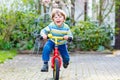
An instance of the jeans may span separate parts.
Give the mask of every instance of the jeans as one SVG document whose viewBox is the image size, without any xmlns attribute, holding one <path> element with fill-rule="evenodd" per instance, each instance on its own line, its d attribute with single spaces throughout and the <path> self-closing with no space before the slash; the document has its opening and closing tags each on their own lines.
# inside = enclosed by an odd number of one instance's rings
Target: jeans
<svg viewBox="0 0 120 80">
<path fill-rule="evenodd" d="M 42 60 L 45 62 L 49 61 L 50 57 L 50 53 L 51 53 L 55 46 L 55 43 L 50 40 L 49 40 L 45 43 L 42 53 Z M 62 44 L 64 45 L 58 45 L 58 49 L 62 58 L 64 64 L 65 63 L 69 63 L 70 58 L 69 55 L 68 50 L 66 44 Z"/>
</svg>

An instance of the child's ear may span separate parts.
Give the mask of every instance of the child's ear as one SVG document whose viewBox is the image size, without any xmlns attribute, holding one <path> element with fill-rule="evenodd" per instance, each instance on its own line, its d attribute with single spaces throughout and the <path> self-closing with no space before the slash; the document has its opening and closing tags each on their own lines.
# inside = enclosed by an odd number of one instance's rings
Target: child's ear
<svg viewBox="0 0 120 80">
<path fill-rule="evenodd" d="M 51 18 L 52 21 L 55 21 L 53 20 L 55 19 Z"/>
</svg>

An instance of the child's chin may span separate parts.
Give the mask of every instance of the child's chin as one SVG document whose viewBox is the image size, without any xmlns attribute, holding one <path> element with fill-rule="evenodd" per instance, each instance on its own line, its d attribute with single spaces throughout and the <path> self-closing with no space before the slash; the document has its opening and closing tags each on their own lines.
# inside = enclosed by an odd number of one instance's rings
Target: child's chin
<svg viewBox="0 0 120 80">
<path fill-rule="evenodd" d="M 57 24 L 55 25 L 60 26 L 62 24 Z"/>
<path fill-rule="evenodd" d="M 60 26 L 62 25 L 58 25 L 56 26 Z"/>
</svg>

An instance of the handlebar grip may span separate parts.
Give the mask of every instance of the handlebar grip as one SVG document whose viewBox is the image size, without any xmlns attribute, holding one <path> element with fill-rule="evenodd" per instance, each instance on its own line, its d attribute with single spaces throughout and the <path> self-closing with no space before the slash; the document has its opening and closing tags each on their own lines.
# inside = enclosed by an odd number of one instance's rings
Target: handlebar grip
<svg viewBox="0 0 120 80">
<path fill-rule="evenodd" d="M 48 39 L 49 39 L 48 35 L 47 38 Z"/>
<path fill-rule="evenodd" d="M 70 42 L 72 41 L 72 37 L 69 37 L 67 41 Z"/>
<path fill-rule="evenodd" d="M 43 40 L 43 36 L 41 36 L 40 34 L 35 37 L 38 38 L 41 40 Z"/>
<path fill-rule="evenodd" d="M 44 37 L 40 36 L 40 40 L 43 40 L 43 38 Z"/>
</svg>

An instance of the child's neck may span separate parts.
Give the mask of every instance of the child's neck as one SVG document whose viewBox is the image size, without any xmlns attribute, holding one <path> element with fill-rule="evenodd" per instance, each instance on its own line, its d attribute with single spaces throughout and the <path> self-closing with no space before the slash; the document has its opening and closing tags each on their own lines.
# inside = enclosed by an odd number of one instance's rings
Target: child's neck
<svg viewBox="0 0 120 80">
<path fill-rule="evenodd" d="M 64 24 L 58 25 L 54 24 L 57 25 L 55 26 L 62 27 L 63 25 Z"/>
</svg>

